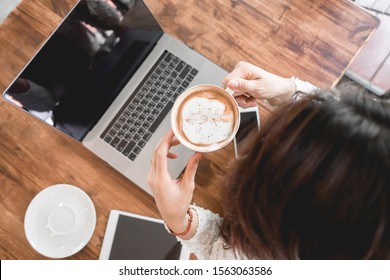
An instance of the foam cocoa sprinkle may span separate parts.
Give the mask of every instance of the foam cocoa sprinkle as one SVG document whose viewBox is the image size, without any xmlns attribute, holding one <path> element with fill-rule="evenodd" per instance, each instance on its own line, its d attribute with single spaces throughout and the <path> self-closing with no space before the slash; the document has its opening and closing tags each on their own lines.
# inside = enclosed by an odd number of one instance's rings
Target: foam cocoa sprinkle
<svg viewBox="0 0 390 280">
<path fill-rule="evenodd" d="M 195 97 L 183 105 L 182 112 L 182 130 L 188 140 L 193 143 L 199 145 L 209 145 L 222 142 L 229 138 L 232 132 L 232 122 L 234 118 L 233 112 L 230 110 L 226 110 L 225 103 L 217 99 L 212 99 L 204 97 Z"/>
</svg>

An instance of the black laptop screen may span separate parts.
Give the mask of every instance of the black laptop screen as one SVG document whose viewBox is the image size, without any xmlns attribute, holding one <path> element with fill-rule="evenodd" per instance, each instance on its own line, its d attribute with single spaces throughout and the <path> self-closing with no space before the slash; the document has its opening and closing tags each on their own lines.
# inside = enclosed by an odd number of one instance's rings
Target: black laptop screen
<svg viewBox="0 0 390 280">
<path fill-rule="evenodd" d="M 113 101 L 150 52 L 163 33 L 160 27 L 142 0 L 110 0 L 94 1 L 82 0 L 77 5 L 8 89 L 5 96 L 8 99 L 49 123 L 75 138 L 81 140 L 97 121 Z"/>
</svg>

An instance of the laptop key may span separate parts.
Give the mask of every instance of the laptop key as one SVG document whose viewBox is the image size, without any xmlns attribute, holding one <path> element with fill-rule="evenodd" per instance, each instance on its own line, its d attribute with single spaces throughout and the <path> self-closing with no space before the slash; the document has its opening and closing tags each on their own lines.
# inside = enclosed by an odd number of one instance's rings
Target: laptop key
<svg viewBox="0 0 390 280">
<path fill-rule="evenodd" d="M 194 68 L 192 68 L 191 73 L 190 71 L 191 75 L 196 76 L 198 72 L 198 70 Z"/>
<path fill-rule="evenodd" d="M 136 109 L 136 110 L 138 113 L 142 113 L 144 106 L 140 105 L 138 105 Z"/>
<path fill-rule="evenodd" d="M 148 129 L 150 126 L 150 122 L 146 121 L 142 124 L 142 126 L 143 128 Z"/>
<path fill-rule="evenodd" d="M 143 98 L 145 95 L 145 93 L 141 91 L 140 90 L 137 94 L 137 97 L 142 100 L 145 100 Z"/>
<path fill-rule="evenodd" d="M 113 137 L 115 138 L 111 141 L 110 145 L 114 147 L 116 147 L 118 144 L 120 140 L 120 138 L 116 136 L 117 137 Z"/>
<path fill-rule="evenodd" d="M 127 133 L 124 138 L 125 140 L 130 141 L 132 137 L 132 134 L 131 133 Z"/>
<path fill-rule="evenodd" d="M 168 65 L 168 63 L 164 61 L 163 60 L 160 64 L 161 67 L 164 68 Z"/>
<path fill-rule="evenodd" d="M 177 87 L 178 86 L 181 84 L 182 80 L 178 78 L 176 79 L 175 79 L 174 83 Z"/>
<path fill-rule="evenodd" d="M 155 119 L 156 118 L 151 115 L 150 114 L 147 118 L 148 123 L 149 122 L 153 122 Z"/>
<path fill-rule="evenodd" d="M 155 107 L 155 103 L 152 101 L 150 101 L 147 106 L 147 109 L 151 110 Z M 144 111 L 145 113 L 145 110 Z"/>
<path fill-rule="evenodd" d="M 156 109 L 153 109 L 152 113 L 150 113 L 154 116 L 158 116 L 160 111 Z"/>
<path fill-rule="evenodd" d="M 142 122 L 138 120 L 136 120 L 134 124 L 135 127 L 138 128 L 141 126 Z"/>
<path fill-rule="evenodd" d="M 151 138 L 152 134 L 150 132 L 146 132 L 142 138 L 143 140 L 147 141 Z"/>
<path fill-rule="evenodd" d="M 124 139 L 122 139 L 116 147 L 117 150 L 121 152 L 126 146 L 128 142 Z"/>
<path fill-rule="evenodd" d="M 138 144 L 142 149 L 146 144 L 146 142 L 142 140 L 141 141 L 140 140 Z"/>
<path fill-rule="evenodd" d="M 134 153 L 138 155 L 141 151 L 141 148 L 138 146 L 136 146 L 133 151 Z"/>
<path fill-rule="evenodd" d="M 123 115 L 125 119 L 125 120 L 130 116 L 131 112 L 129 110 L 125 110 L 123 114 Z"/>
<path fill-rule="evenodd" d="M 179 77 L 182 79 L 184 79 L 186 76 L 190 71 L 192 67 L 188 65 L 187 64 L 183 71 L 179 74 Z"/>
<path fill-rule="evenodd" d="M 178 57 L 174 56 L 173 61 L 176 65 L 180 60 Z"/>
<path fill-rule="evenodd" d="M 162 121 L 169 112 L 173 105 L 173 102 L 171 101 L 167 103 L 165 107 L 158 116 L 153 123 L 149 129 L 150 132 L 153 133 L 154 133 L 157 128 Z"/>
<path fill-rule="evenodd" d="M 123 125 L 122 130 L 125 131 L 129 130 L 130 126 L 128 124 L 124 124 L 126 125 Z"/>
<path fill-rule="evenodd" d="M 192 82 L 192 81 L 194 78 L 194 76 L 190 74 L 188 75 L 187 75 L 186 79 L 188 82 Z"/>
<path fill-rule="evenodd" d="M 164 107 L 164 103 L 160 102 L 162 103 L 158 103 L 156 106 L 156 109 L 159 110 L 163 109 Z"/>
<path fill-rule="evenodd" d="M 137 132 L 140 136 L 143 136 L 145 133 L 146 132 L 144 128 L 140 127 Z"/>
<path fill-rule="evenodd" d="M 158 95 L 157 95 L 153 97 L 152 100 L 153 101 L 157 103 L 160 99 Z"/>
<path fill-rule="evenodd" d="M 180 73 L 182 70 L 186 65 L 186 63 L 182 61 L 180 61 L 176 67 L 175 70 L 176 71 Z"/>
<path fill-rule="evenodd" d="M 125 156 L 129 156 L 132 150 L 136 144 L 134 141 L 130 141 L 123 151 L 123 153 Z"/>
<path fill-rule="evenodd" d="M 185 91 L 185 88 L 183 87 L 179 87 L 177 91 L 179 94 L 180 94 Z M 176 97 L 175 96 L 175 98 L 176 98 Z"/>
<path fill-rule="evenodd" d="M 113 137 L 116 135 L 117 131 L 113 129 L 112 128 L 109 132 L 109 135 Z"/>
<path fill-rule="evenodd" d="M 157 92 L 157 87 L 153 86 L 150 90 L 151 93 L 154 94 Z"/>
<path fill-rule="evenodd" d="M 135 99 L 131 102 L 135 105 L 138 105 L 140 103 L 140 99 L 136 98 L 133 98 Z"/>
<path fill-rule="evenodd" d="M 115 129 L 118 130 L 121 128 L 121 124 L 118 122 L 116 122 L 114 126 Z"/>
<path fill-rule="evenodd" d="M 136 142 L 138 142 L 141 138 L 142 137 L 138 134 L 136 134 L 133 136 L 133 140 Z"/>
<path fill-rule="evenodd" d="M 132 135 L 133 134 L 138 130 L 134 127 L 131 127 L 129 131 Z"/>
<path fill-rule="evenodd" d="M 117 135 L 119 138 L 123 138 L 124 134 L 125 136 L 125 131 L 124 130 L 120 130 Z"/>
<path fill-rule="evenodd" d="M 131 153 L 128 158 L 133 161 L 134 161 L 137 156 L 135 153 Z"/>
<path fill-rule="evenodd" d="M 138 119 L 142 122 L 146 119 L 146 116 L 143 114 L 141 114 Z"/>
<path fill-rule="evenodd" d="M 128 109 L 129 111 L 133 111 L 135 109 L 135 105 L 133 104 L 129 104 Z"/>
<path fill-rule="evenodd" d="M 108 143 L 110 143 L 112 139 L 113 138 L 109 135 L 107 135 L 104 137 L 104 141 Z"/>
<path fill-rule="evenodd" d="M 139 113 L 135 111 L 131 114 L 131 116 L 132 118 L 137 119 L 139 115 Z"/>
<path fill-rule="evenodd" d="M 128 118 L 126 122 L 128 124 L 133 124 L 134 123 L 134 119 L 132 118 Z"/>
<path fill-rule="evenodd" d="M 186 88 L 189 86 L 189 82 L 185 80 L 182 82 L 182 86 Z"/>
</svg>

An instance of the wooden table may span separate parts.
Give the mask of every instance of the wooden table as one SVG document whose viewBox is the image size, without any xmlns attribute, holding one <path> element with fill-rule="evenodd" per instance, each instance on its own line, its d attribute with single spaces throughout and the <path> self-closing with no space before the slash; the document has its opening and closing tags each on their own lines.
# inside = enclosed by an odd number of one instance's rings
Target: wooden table
<svg viewBox="0 0 390 280">
<path fill-rule="evenodd" d="M 147 4 L 159 20 L 164 29 L 219 65 L 230 71 L 238 61 L 245 60 L 283 76 L 294 75 L 320 86 L 331 87 L 339 80 L 346 68 L 379 23 L 375 18 L 347 0 L 289 0 L 261 1 L 218 0 L 214 1 L 146 0 Z M 31 248 L 26 239 L 23 224 L 25 211 L 33 197 L 45 187 L 59 183 L 73 184 L 80 187 L 90 195 L 96 208 L 97 218 L 96 229 L 88 245 L 70 259 L 98 259 L 109 212 L 113 208 L 159 218 L 153 198 L 90 152 L 79 143 L 4 101 L 0 99 L 0 189 L 0 241 L 0 259 L 45 259 Z M 75 4 L 77 0 L 24 0 L 0 27 L 0 91 L 3 92 Z M 206 155 L 200 165 L 196 179 L 197 187 L 194 196 L 195 203 L 221 213 L 219 183 L 228 168 L 227 164 L 233 156 L 231 144 L 226 149 Z M 263 122 L 268 112 L 267 108 L 263 108 L 261 115 Z"/>
</svg>

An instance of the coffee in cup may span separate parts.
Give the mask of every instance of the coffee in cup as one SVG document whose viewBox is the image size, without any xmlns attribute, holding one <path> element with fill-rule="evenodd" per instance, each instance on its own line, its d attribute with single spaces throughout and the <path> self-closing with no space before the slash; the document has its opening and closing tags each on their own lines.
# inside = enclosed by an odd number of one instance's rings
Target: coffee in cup
<svg viewBox="0 0 390 280">
<path fill-rule="evenodd" d="M 237 103 L 230 93 L 222 88 L 212 85 L 198 85 L 188 89 L 178 97 L 172 109 L 171 118 L 171 125 L 176 138 L 185 146 L 195 151 L 202 152 L 211 152 L 226 146 L 234 137 L 238 129 L 240 121 L 240 116 Z"/>
</svg>

